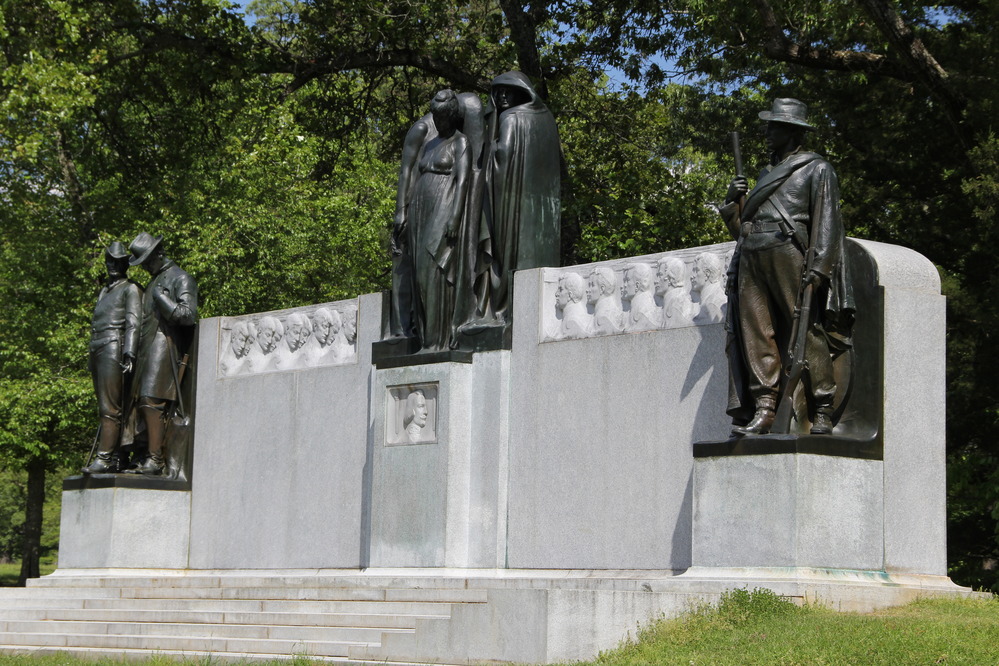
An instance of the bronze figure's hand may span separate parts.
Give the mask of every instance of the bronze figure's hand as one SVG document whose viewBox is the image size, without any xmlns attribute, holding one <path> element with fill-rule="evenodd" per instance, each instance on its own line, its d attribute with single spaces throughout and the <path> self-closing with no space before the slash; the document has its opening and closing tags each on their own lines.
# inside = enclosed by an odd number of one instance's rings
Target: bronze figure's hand
<svg viewBox="0 0 999 666">
<path fill-rule="evenodd" d="M 730 203 L 736 201 L 747 194 L 749 188 L 747 178 L 740 176 L 733 179 L 729 187 L 726 197 L 726 203 Z"/>
</svg>

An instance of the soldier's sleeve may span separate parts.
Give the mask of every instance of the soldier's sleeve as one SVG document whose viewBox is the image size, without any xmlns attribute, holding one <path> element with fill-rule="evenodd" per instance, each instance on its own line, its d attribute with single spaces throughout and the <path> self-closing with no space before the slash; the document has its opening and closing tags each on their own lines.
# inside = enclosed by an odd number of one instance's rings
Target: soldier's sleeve
<svg viewBox="0 0 999 666">
<path fill-rule="evenodd" d="M 137 357 L 138 340 L 141 320 L 142 289 L 137 285 L 130 282 L 126 286 L 123 299 L 124 319 L 123 355 Z"/>
<path fill-rule="evenodd" d="M 823 160 L 818 162 L 812 175 L 810 187 L 810 206 L 811 228 L 814 235 L 811 244 L 815 251 L 812 268 L 816 272 L 828 278 L 832 275 L 843 250 L 844 233 L 839 204 L 840 196 L 837 176 L 832 166 Z"/>
<path fill-rule="evenodd" d="M 739 206 L 737 202 L 729 202 L 720 207 L 718 210 L 721 217 L 733 238 L 738 241 L 741 229 L 741 221 L 739 218 Z"/>
<path fill-rule="evenodd" d="M 196 283 L 190 275 L 185 273 L 178 278 L 174 286 L 174 298 L 175 306 L 168 316 L 168 320 L 172 323 L 184 326 L 194 326 L 197 321 L 198 296 Z"/>
</svg>

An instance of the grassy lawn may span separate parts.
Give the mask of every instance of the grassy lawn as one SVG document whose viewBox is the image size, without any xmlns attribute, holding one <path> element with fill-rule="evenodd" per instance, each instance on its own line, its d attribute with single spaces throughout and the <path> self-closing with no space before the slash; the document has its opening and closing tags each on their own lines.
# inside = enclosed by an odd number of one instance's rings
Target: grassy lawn
<svg viewBox="0 0 999 666">
<path fill-rule="evenodd" d="M 799 608 L 767 591 L 729 593 L 719 607 L 697 611 L 679 619 L 662 621 L 644 629 L 635 642 L 603 654 L 593 663 L 603 665 L 679 664 L 690 665 L 782 664 L 787 665 L 860 664 L 999 664 L 999 599 L 979 600 L 925 600 L 867 615 L 840 613 L 813 607 Z"/>
<path fill-rule="evenodd" d="M 839 613 L 816 607 L 798 607 L 766 591 L 736 591 L 729 594 L 718 607 L 699 609 L 677 619 L 660 621 L 641 631 L 638 639 L 599 656 L 591 666 L 635 666 L 669 664 L 695 665 L 778 664 L 786 665 L 953 664 L 999 664 L 999 600 L 927 600 L 867 615 Z M 73 666 L 95 663 L 61 656 L 32 657 L 0 655 L 0 666 Z M 143 663 L 154 666 L 172 666 L 178 662 L 157 657 Z M 303 657 L 274 664 L 305 666 L 309 661 Z M 204 659 L 184 662 L 206 666 L 220 663 L 216 660 Z M 98 663 L 118 663 L 105 659 Z"/>
</svg>

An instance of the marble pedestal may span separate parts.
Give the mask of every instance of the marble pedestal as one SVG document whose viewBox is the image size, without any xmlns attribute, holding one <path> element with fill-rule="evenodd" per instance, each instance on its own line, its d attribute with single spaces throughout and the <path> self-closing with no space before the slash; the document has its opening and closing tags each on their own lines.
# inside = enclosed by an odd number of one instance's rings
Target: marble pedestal
<svg viewBox="0 0 999 666">
<path fill-rule="evenodd" d="M 62 498 L 59 569 L 118 568 L 145 568 L 184 569 L 188 567 L 191 519 L 191 491 L 169 491 L 121 487 L 105 487 L 64 491 Z"/>
<path fill-rule="evenodd" d="M 508 440 L 510 351 L 478 352 L 471 363 L 445 362 L 374 370 L 370 409 L 375 424 L 369 446 L 371 482 L 369 567 L 504 567 L 506 527 L 505 500 Z M 406 421 L 408 397 L 419 392 L 426 407 L 425 420 Z"/>
<path fill-rule="evenodd" d="M 700 458 L 694 460 L 693 562 L 700 567 L 799 567 L 865 570 L 884 570 L 883 483 L 883 461 L 796 453 Z"/>
</svg>

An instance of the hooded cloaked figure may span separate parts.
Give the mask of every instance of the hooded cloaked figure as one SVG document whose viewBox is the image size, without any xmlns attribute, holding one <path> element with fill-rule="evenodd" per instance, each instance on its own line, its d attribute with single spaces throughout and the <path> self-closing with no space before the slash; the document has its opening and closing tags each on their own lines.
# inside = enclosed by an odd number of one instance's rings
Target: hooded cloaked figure
<svg viewBox="0 0 999 666">
<path fill-rule="evenodd" d="M 513 271 L 522 269 L 558 265 L 560 240 L 560 144 L 554 117 L 535 91 L 526 75 L 515 71 L 497 76 L 492 83 L 487 120 L 490 144 L 483 169 L 485 176 L 484 218 L 479 241 L 480 254 L 475 277 L 479 314 L 486 318 L 507 319 L 510 311 Z"/>
</svg>

